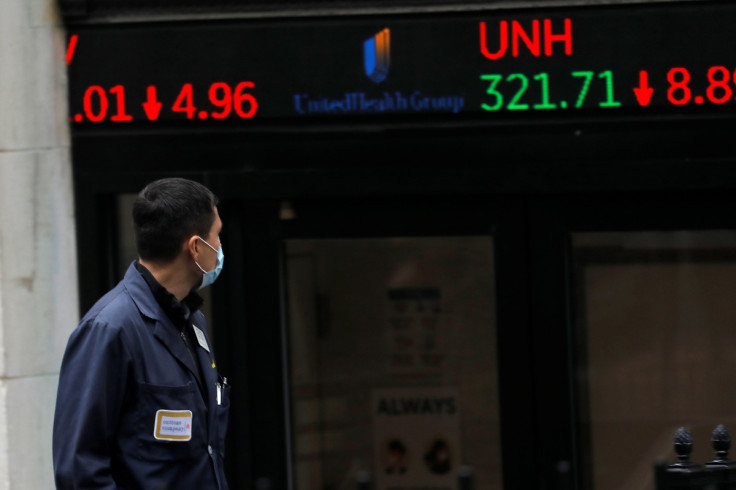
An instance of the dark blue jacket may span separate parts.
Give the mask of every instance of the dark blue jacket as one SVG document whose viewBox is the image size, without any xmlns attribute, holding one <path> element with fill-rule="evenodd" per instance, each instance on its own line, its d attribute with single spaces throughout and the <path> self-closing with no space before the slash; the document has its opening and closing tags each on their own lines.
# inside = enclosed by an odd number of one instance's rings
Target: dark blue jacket
<svg viewBox="0 0 736 490">
<path fill-rule="evenodd" d="M 150 287 L 132 264 L 122 281 L 94 305 L 70 337 L 61 367 L 53 436 L 53 458 L 57 489 L 223 490 L 228 489 L 223 470 L 224 445 L 229 405 L 229 388 L 218 375 L 203 316 L 199 311 L 192 315 L 192 323 L 202 331 L 210 352 L 195 341 L 196 357 L 201 366 L 202 384 L 208 398 L 205 404 L 195 373 L 198 369 L 179 332 L 155 299 Z M 175 440 L 161 424 L 180 419 L 165 416 L 181 414 L 187 415 L 191 411 L 191 425 L 182 431 L 186 435 Z"/>
</svg>

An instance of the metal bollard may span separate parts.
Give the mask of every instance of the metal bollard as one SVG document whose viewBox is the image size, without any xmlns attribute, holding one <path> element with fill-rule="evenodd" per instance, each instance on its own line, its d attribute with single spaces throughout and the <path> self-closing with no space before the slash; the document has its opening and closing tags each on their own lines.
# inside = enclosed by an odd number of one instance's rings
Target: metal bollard
<svg viewBox="0 0 736 490">
<path fill-rule="evenodd" d="M 473 471 L 470 466 L 461 466 L 458 471 L 459 487 L 460 490 L 475 490 L 475 479 Z"/>
<path fill-rule="evenodd" d="M 372 490 L 372 481 L 371 474 L 366 471 L 361 471 L 356 474 L 356 478 L 357 490 Z"/>
<path fill-rule="evenodd" d="M 256 480 L 255 485 L 256 489 L 259 490 L 271 490 L 272 488 L 272 482 L 270 478 L 265 477 L 261 477 Z"/>
</svg>

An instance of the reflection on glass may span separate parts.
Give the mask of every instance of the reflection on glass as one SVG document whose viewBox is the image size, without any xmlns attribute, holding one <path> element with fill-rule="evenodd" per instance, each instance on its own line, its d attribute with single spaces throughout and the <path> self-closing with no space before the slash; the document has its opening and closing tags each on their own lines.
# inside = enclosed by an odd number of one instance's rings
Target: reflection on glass
<svg viewBox="0 0 736 490">
<path fill-rule="evenodd" d="M 287 296 L 289 323 L 294 471 L 297 490 L 355 489 L 358 475 L 371 474 L 376 490 L 401 487 L 433 487 L 457 490 L 457 469 L 462 465 L 474 466 L 480 489 L 501 489 L 501 478 L 493 264 L 493 245 L 491 237 L 444 237 L 430 238 L 288 241 L 286 247 Z"/>
<path fill-rule="evenodd" d="M 672 436 L 679 426 L 692 428 L 695 442 L 693 460 L 704 463 L 714 458 L 710 445 L 711 431 L 720 423 L 736 428 L 736 392 L 733 388 L 733 374 L 736 370 L 736 303 L 733 298 L 736 287 L 736 232 L 582 233 L 573 236 L 576 322 L 578 345 L 578 393 L 580 413 L 582 453 L 588 473 L 584 488 L 599 490 L 654 490 L 652 464 L 660 458 L 673 462 Z"/>
</svg>

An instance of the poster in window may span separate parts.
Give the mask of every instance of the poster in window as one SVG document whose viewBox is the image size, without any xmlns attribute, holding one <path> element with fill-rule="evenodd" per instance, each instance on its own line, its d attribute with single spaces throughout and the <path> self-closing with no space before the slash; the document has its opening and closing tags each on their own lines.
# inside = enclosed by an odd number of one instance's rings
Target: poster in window
<svg viewBox="0 0 736 490">
<path fill-rule="evenodd" d="M 428 488 L 435 490 L 457 490 L 457 470 L 461 461 L 459 407 L 456 389 L 443 388 L 400 388 L 374 389 L 372 395 L 375 442 L 376 480 L 376 490 L 422 490 Z"/>
<path fill-rule="evenodd" d="M 447 356 L 442 338 L 441 311 L 441 289 L 436 287 L 424 287 L 420 288 L 392 288 L 387 291 L 387 309 L 388 371 L 395 376 L 430 376 L 440 373 L 446 362 Z"/>
</svg>

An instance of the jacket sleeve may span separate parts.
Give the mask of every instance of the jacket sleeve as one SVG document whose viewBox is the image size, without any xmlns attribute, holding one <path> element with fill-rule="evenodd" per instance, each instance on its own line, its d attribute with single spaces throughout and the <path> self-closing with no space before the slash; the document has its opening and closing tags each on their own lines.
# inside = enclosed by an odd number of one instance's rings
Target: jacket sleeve
<svg viewBox="0 0 736 490">
<path fill-rule="evenodd" d="M 53 434 L 53 456 L 55 477 L 57 489 L 93 489 L 97 490 L 117 488 L 113 476 L 111 465 L 116 433 L 125 396 L 131 358 L 125 345 L 122 329 L 93 319 L 82 323 L 70 337 L 62 363 L 56 405 Z"/>
</svg>

